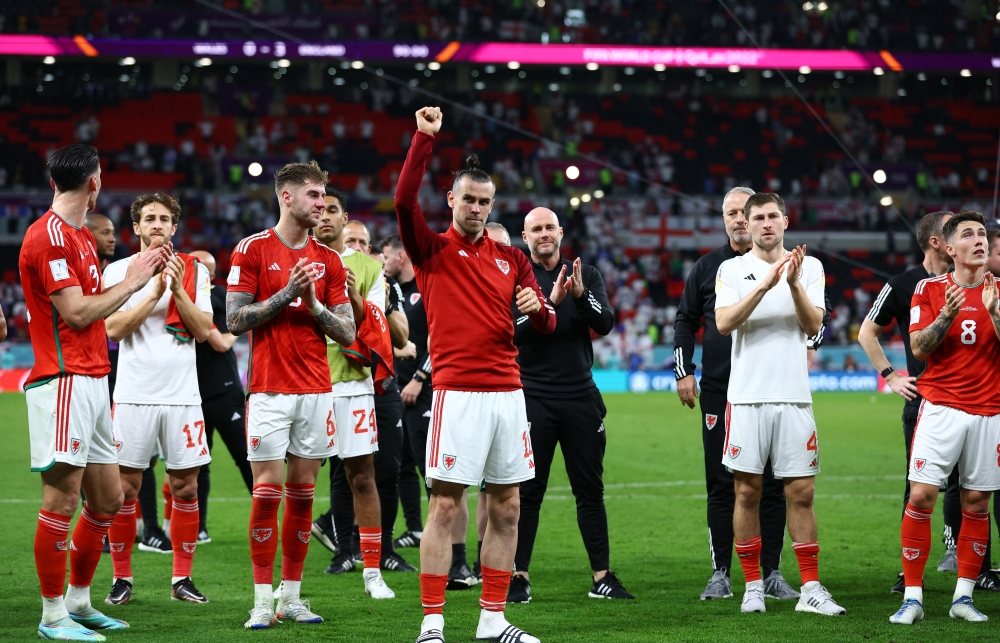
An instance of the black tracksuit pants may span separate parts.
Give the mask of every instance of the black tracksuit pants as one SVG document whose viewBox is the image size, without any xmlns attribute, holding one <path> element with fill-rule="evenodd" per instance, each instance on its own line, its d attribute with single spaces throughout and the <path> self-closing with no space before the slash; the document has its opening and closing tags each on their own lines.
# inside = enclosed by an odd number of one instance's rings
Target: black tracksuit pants
<svg viewBox="0 0 1000 643">
<path fill-rule="evenodd" d="M 399 497 L 407 530 L 418 532 L 424 530 L 421 509 L 421 499 L 422 489 L 429 493 L 424 484 L 426 443 L 431 413 L 432 395 L 425 385 L 425 391 L 418 397 L 414 406 L 404 408 L 403 421 L 404 432 L 400 474 L 399 479 Z"/>
<path fill-rule="evenodd" d="M 201 405 L 205 422 L 207 442 L 213 458 L 217 457 L 213 444 L 214 432 L 218 432 L 240 472 L 249 493 L 253 491 L 253 475 L 247 456 L 245 425 L 246 402 L 241 390 L 233 390 L 227 393 L 203 400 Z M 201 466 L 198 477 L 198 494 L 200 521 L 200 529 L 206 529 L 206 521 L 209 495 L 211 486 L 210 464 Z"/>
<path fill-rule="evenodd" d="M 400 466 L 403 443 L 403 430 L 402 426 L 403 404 L 397 387 L 393 386 L 384 395 L 375 395 L 375 408 L 379 450 L 374 455 L 375 481 L 381 507 L 382 533 L 382 556 L 393 551 L 393 530 L 397 507 Z M 331 515 L 339 544 L 342 549 L 352 540 L 355 518 L 353 493 L 348 482 L 343 461 L 339 457 L 330 459 L 330 491 L 331 507 L 328 513 Z"/>
<path fill-rule="evenodd" d="M 733 519 L 735 502 L 734 475 L 722 464 L 726 430 L 725 424 L 727 395 L 701 389 L 699 400 L 702 414 L 702 430 L 705 460 L 709 537 L 713 568 L 730 575 L 734 537 Z M 782 480 L 774 478 L 769 461 L 763 475 L 763 490 L 759 508 L 762 541 L 761 564 L 766 576 L 772 570 L 779 568 L 786 524 L 786 504 Z"/>
<path fill-rule="evenodd" d="M 535 465 L 535 477 L 520 485 L 520 516 L 518 526 L 518 540 L 515 558 L 515 570 L 528 571 L 539 522 L 539 515 L 557 443 L 561 447 L 572 492 L 576 500 L 578 525 L 587 551 L 592 571 L 609 570 L 609 549 L 608 524 L 604 501 L 603 472 L 603 460 L 606 444 L 606 433 L 603 422 L 606 410 L 600 393 L 596 389 L 585 397 L 565 398 L 554 396 L 536 396 L 525 392 L 525 400 Z"/>
</svg>

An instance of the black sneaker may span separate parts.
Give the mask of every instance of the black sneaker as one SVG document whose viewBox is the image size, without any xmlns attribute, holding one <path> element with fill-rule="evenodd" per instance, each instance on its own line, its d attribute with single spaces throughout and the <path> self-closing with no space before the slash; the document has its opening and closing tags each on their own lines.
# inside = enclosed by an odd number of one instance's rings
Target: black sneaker
<svg viewBox="0 0 1000 643">
<path fill-rule="evenodd" d="M 506 602 L 511 603 L 529 603 L 531 600 L 531 589 L 530 582 L 524 577 L 520 575 L 513 575 L 509 585 Z"/>
<path fill-rule="evenodd" d="M 993 592 L 1000 592 L 1000 577 L 998 577 L 997 570 L 990 569 L 980 574 L 976 582 L 975 587 L 978 590 L 983 590 Z"/>
<path fill-rule="evenodd" d="M 350 554 L 340 553 L 334 556 L 329 566 L 324 571 L 324 573 L 337 575 L 355 570 L 356 564 L 354 558 Z"/>
<path fill-rule="evenodd" d="M 332 552 L 335 552 L 337 547 L 337 537 L 333 526 L 331 517 L 327 514 L 323 514 L 312 523 L 311 533 L 315 539 Z"/>
<path fill-rule="evenodd" d="M 421 542 L 422 534 L 418 534 L 414 532 L 407 530 L 398 538 L 394 542 L 394 547 L 397 548 L 419 547 Z"/>
<path fill-rule="evenodd" d="M 124 605 L 130 602 L 132 595 L 132 590 L 133 584 L 125 579 L 115 579 L 112 589 L 105 600 L 105 603 L 111 605 Z"/>
<path fill-rule="evenodd" d="M 588 596 L 592 598 L 625 599 L 635 599 L 635 597 L 625 589 L 619 579 L 612 571 L 608 571 L 599 581 L 594 581 Z"/>
<path fill-rule="evenodd" d="M 905 590 L 905 586 L 904 573 L 900 572 L 897 579 L 896 583 L 892 587 L 890 591 L 892 593 L 903 594 Z"/>
<path fill-rule="evenodd" d="M 138 550 L 149 552 L 164 554 L 172 554 L 172 549 L 171 542 L 169 537 L 162 528 L 155 526 L 155 527 L 144 529 L 142 540 L 138 546 Z"/>
<path fill-rule="evenodd" d="M 363 568 L 364 562 L 363 556 L 360 551 L 353 553 L 353 559 L 355 563 L 355 566 Z"/>
<path fill-rule="evenodd" d="M 384 570 L 404 572 L 417 572 L 417 568 L 405 561 L 397 552 L 393 551 L 383 555 L 380 561 L 380 568 Z"/>
<path fill-rule="evenodd" d="M 480 582 L 482 582 L 482 576 L 481 563 L 478 561 L 474 563 L 473 569 L 473 573 Z"/>
<path fill-rule="evenodd" d="M 171 596 L 172 600 L 182 601 L 196 603 L 208 603 L 209 601 L 194 585 L 190 577 L 186 577 L 173 584 Z"/>
<path fill-rule="evenodd" d="M 103 537 L 102 554 L 110 554 L 110 547 L 108 538 L 106 534 Z"/>
<path fill-rule="evenodd" d="M 212 539 L 206 529 L 200 529 L 197 536 L 197 544 L 204 544 L 211 543 Z"/>
<path fill-rule="evenodd" d="M 447 584 L 445 589 L 452 590 L 464 590 L 472 588 L 479 583 L 479 580 L 464 561 L 457 564 L 453 564 L 450 571 Z"/>
</svg>

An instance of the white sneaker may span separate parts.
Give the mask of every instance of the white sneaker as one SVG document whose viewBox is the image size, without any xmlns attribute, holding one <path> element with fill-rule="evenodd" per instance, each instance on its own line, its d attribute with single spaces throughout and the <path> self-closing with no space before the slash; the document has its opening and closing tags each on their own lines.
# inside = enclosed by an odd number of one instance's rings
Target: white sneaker
<svg viewBox="0 0 1000 643">
<path fill-rule="evenodd" d="M 273 607 L 267 603 L 257 603 L 250 612 L 250 617 L 243 626 L 247 629 L 268 629 L 277 621 Z"/>
<path fill-rule="evenodd" d="M 395 593 L 387 586 L 378 570 L 372 570 L 369 574 L 369 570 L 365 570 L 364 574 L 365 592 L 375 599 L 390 599 L 395 598 Z"/>
<path fill-rule="evenodd" d="M 747 586 L 741 605 L 741 610 L 743 613 L 766 612 L 764 588 L 760 583 L 752 583 Z"/>
<path fill-rule="evenodd" d="M 798 611 L 811 612 L 830 616 L 846 614 L 846 609 L 838 605 L 832 598 L 828 590 L 818 582 L 814 581 L 810 589 L 803 585 L 803 590 L 795 609 Z"/>
<path fill-rule="evenodd" d="M 299 623 L 322 623 L 324 618 L 312 612 L 311 613 L 309 601 L 298 598 L 284 598 L 277 601 L 276 615 L 278 619 L 291 619 Z"/>
<path fill-rule="evenodd" d="M 916 622 L 923 621 L 924 613 L 921 603 L 915 599 L 906 599 L 897 612 L 889 617 L 890 622 L 896 624 L 902 624 L 911 625 Z"/>
<path fill-rule="evenodd" d="M 953 602 L 953 603 L 948 615 L 954 618 L 972 622 L 983 622 L 988 621 L 988 617 L 984 614 L 974 607 L 972 598 L 968 596 L 964 596 Z"/>
</svg>

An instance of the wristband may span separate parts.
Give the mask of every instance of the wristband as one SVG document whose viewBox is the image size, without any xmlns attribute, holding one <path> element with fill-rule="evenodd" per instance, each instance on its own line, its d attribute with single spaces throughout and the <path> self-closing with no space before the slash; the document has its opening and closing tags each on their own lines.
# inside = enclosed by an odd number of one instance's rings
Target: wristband
<svg viewBox="0 0 1000 643">
<path fill-rule="evenodd" d="M 420 383 L 422 383 L 426 380 L 426 376 L 418 372 L 416 373 L 415 373 L 411 379 Z"/>
<path fill-rule="evenodd" d="M 889 366 L 881 372 L 881 377 L 884 379 L 894 372 L 895 372 L 893 367 Z"/>
<path fill-rule="evenodd" d="M 318 300 L 315 305 L 308 309 L 310 314 L 315 317 L 321 314 L 326 309 Z"/>
</svg>

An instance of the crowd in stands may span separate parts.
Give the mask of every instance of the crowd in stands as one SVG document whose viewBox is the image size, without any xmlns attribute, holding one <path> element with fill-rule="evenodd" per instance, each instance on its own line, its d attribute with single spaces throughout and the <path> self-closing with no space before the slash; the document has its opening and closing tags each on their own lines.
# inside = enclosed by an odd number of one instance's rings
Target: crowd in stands
<svg viewBox="0 0 1000 643">
<path fill-rule="evenodd" d="M 575 4 L 558 0 L 491 0 L 473 3 L 457 0 L 220 0 L 221 6 L 298 37 L 349 40 L 424 41 L 501 41 L 605 43 L 670 46 L 751 46 L 754 39 L 765 47 L 932 51 L 1000 51 L 1000 30 L 995 19 L 996 4 L 985 0 L 840 0 L 828 2 L 804 2 L 800 0 L 732 0 L 727 4 L 752 35 L 752 41 L 716 0 L 584 0 Z M 78 0 L 6 0 L 0 7 L 0 33 L 91 34 L 104 37 L 143 38 L 242 38 L 266 34 L 192 0 L 115 0 L 95 4 Z"/>
</svg>

